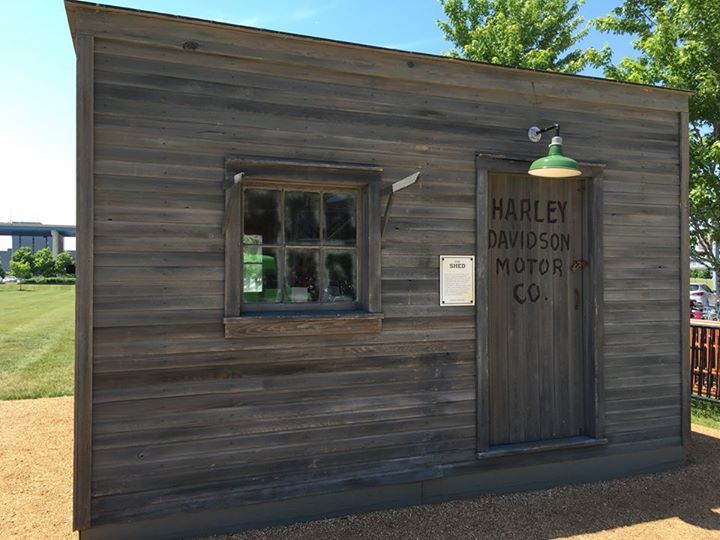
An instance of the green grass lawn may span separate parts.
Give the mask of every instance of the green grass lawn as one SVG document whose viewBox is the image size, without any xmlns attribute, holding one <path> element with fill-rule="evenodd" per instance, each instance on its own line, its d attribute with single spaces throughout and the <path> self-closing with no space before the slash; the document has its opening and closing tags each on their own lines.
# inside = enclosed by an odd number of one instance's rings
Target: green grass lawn
<svg viewBox="0 0 720 540">
<path fill-rule="evenodd" d="M 0 399 L 5 400 L 70 395 L 73 391 L 74 337 L 74 301 L 75 287 L 71 285 L 23 285 L 21 291 L 17 284 L 1 284 L 0 289 Z"/>
<path fill-rule="evenodd" d="M 697 424 L 716 429 L 720 429 L 720 404 L 698 399 L 691 399 L 691 421 L 693 424 Z"/>
</svg>

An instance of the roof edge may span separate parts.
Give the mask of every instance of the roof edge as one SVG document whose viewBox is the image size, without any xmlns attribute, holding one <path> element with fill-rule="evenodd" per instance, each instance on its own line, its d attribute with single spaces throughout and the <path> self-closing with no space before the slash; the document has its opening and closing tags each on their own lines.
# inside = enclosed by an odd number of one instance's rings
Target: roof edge
<svg viewBox="0 0 720 540">
<path fill-rule="evenodd" d="M 205 26 L 218 26 L 230 29 L 237 29 L 264 34 L 276 35 L 280 37 L 298 39 L 304 41 L 323 42 L 340 46 L 369 49 L 413 57 L 425 58 L 450 62 L 482 66 L 493 69 L 518 71 L 559 77 L 580 79 L 618 86 L 691 95 L 695 93 L 693 90 L 631 82 L 586 75 L 582 75 L 489 63 L 428 53 L 391 48 L 288 32 L 261 28 L 205 19 L 126 7 L 116 6 L 81 0 L 64 0 L 71 33 L 74 39 L 77 33 L 74 14 L 76 10 L 99 11 L 105 11 L 131 14 L 160 19 L 168 19 Z"/>
</svg>

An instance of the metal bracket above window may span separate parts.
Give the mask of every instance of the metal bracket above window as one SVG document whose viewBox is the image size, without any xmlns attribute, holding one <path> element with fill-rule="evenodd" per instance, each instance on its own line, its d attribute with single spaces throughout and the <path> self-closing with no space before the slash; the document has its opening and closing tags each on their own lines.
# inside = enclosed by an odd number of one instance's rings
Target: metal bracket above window
<svg viewBox="0 0 720 540">
<path fill-rule="evenodd" d="M 398 181 L 383 189 L 382 194 L 384 195 L 388 195 L 388 198 L 384 214 L 382 218 L 381 232 L 381 236 L 383 236 L 389 219 L 389 214 L 392 206 L 394 195 L 395 193 L 416 183 L 420 175 L 420 170 Z"/>
<path fill-rule="evenodd" d="M 228 228 L 232 217 L 236 212 L 239 199 L 240 190 L 245 174 L 244 172 L 239 172 L 233 176 L 232 183 L 226 186 L 227 195 L 225 209 L 225 213 L 222 230 L 222 234 L 224 235 Z"/>
</svg>

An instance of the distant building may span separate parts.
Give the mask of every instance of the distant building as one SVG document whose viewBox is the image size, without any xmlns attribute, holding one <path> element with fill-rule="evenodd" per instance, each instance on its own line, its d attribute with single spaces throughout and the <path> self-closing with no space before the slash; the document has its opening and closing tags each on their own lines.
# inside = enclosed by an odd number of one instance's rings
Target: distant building
<svg viewBox="0 0 720 540">
<path fill-rule="evenodd" d="M 9 265 L 13 252 L 21 247 L 29 247 L 33 253 L 41 249 L 50 248 L 54 257 L 64 250 L 64 238 L 69 236 L 73 238 L 76 234 L 76 227 L 72 225 L 63 225 L 43 224 L 39 222 L 11 222 L 7 223 L 0 223 L 0 236 L 12 236 L 12 248 L 0 252 L 0 262 L 5 270 L 9 270 Z M 74 258 L 76 252 L 70 251 Z"/>
</svg>

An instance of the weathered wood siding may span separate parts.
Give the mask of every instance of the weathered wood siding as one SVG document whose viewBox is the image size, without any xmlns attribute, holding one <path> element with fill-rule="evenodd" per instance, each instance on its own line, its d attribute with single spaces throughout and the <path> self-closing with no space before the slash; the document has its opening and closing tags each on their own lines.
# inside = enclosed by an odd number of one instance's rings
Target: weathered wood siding
<svg viewBox="0 0 720 540">
<path fill-rule="evenodd" d="M 455 467 L 482 467 L 475 459 L 475 323 L 473 307 L 438 308 L 438 255 L 475 253 L 475 152 L 538 156 L 546 146 L 527 142 L 528 126 L 561 123 L 568 153 L 579 160 L 607 162 L 604 184 L 605 291 L 604 404 L 607 447 L 583 452 L 600 453 L 681 444 L 680 317 L 688 292 L 680 286 L 680 185 L 679 112 L 687 107 L 684 94 L 432 58 L 132 13 L 101 11 L 70 5 L 72 24 L 95 36 L 93 388 L 92 419 L 92 524 L 97 525 L 312 493 L 450 474 Z M 397 195 L 382 246 L 382 302 L 385 318 L 381 334 L 225 340 L 223 331 L 224 247 L 222 235 L 224 158 L 229 154 L 367 163 L 383 166 L 385 183 L 422 169 L 420 183 Z M 196 41 L 198 50 L 182 50 L 185 41 Z"/>
<path fill-rule="evenodd" d="M 524 174 L 491 174 L 489 189 L 490 213 L 489 230 L 482 231 L 490 237 L 488 259 L 489 323 L 486 331 L 489 340 L 488 371 L 489 417 L 481 420 L 490 423 L 489 445 L 556 439 L 590 434 L 583 406 L 593 396 L 585 396 L 586 371 L 589 367 L 583 357 L 583 280 L 590 271 L 570 271 L 574 261 L 583 259 L 588 251 L 583 244 L 583 233 L 587 180 L 575 178 L 553 181 Z M 552 225 L 539 216 L 531 222 L 506 216 L 502 207 L 528 197 L 562 203 L 562 216 L 554 216 Z M 546 247 L 530 246 L 527 238 L 517 239 L 522 235 L 545 238 Z M 517 260 L 535 262 L 534 269 L 517 270 Z M 549 246 L 554 237 L 558 242 L 555 248 Z M 539 296 L 533 300 L 534 290 Z M 544 260 L 544 273 L 540 266 Z"/>
</svg>

